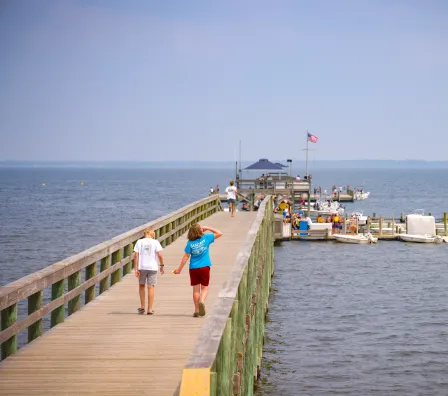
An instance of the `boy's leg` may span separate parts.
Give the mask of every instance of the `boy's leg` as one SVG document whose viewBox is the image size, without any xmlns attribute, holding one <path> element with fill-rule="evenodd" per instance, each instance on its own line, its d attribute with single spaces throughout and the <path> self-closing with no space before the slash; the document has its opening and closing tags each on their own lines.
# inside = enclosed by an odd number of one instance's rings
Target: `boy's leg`
<svg viewBox="0 0 448 396">
<path fill-rule="evenodd" d="M 139 285 L 140 306 L 143 311 L 145 308 L 145 290 L 147 274 L 147 271 L 143 270 L 140 270 Z"/>
<path fill-rule="evenodd" d="M 145 284 L 139 284 L 139 291 L 141 307 L 143 309 L 145 309 Z"/>
<path fill-rule="evenodd" d="M 205 301 L 207 297 L 208 293 L 208 286 L 201 285 L 201 292 L 199 306 L 199 316 L 202 317 L 206 315 L 206 310 Z"/>
<path fill-rule="evenodd" d="M 148 288 L 148 312 L 153 312 L 153 304 L 154 300 L 155 286 L 153 285 L 149 285 Z"/>
<path fill-rule="evenodd" d="M 210 277 L 210 267 L 203 267 L 205 268 L 201 268 L 201 292 L 199 306 L 199 316 L 203 317 L 204 316 L 206 315 L 206 309 L 205 302 L 208 295 L 208 288 Z"/>
<path fill-rule="evenodd" d="M 199 284 L 193 286 L 193 298 L 195 309 L 195 313 L 198 313 L 199 311 L 199 305 L 201 293 L 201 285 Z"/>
<path fill-rule="evenodd" d="M 153 313 L 153 306 L 155 290 L 155 286 L 157 283 L 157 276 L 158 272 L 156 271 L 148 271 L 148 277 L 147 281 L 148 289 L 148 313 Z"/>
<path fill-rule="evenodd" d="M 202 302 L 206 302 L 205 301 L 208 295 L 208 286 L 205 286 L 201 285 L 200 301 Z"/>
</svg>

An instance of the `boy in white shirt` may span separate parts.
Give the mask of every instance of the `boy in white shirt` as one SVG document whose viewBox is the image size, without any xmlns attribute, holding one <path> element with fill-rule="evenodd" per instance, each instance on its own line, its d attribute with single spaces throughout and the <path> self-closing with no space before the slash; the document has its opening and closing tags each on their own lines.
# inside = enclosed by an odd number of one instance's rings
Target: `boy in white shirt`
<svg viewBox="0 0 448 396">
<path fill-rule="evenodd" d="M 234 217 L 236 198 L 237 189 L 234 185 L 234 181 L 232 180 L 228 183 L 231 185 L 227 187 L 225 191 L 227 194 L 227 198 L 229 205 L 229 210 L 231 214 L 231 217 Z"/>
<path fill-rule="evenodd" d="M 138 309 L 138 314 L 143 314 L 145 311 L 145 285 L 148 285 L 148 309 L 147 314 L 150 315 L 154 314 L 153 307 L 155 285 L 157 284 L 158 267 L 160 266 L 160 273 L 164 275 L 164 263 L 162 253 L 162 247 L 159 242 L 155 239 L 155 233 L 153 229 L 149 228 L 144 231 L 144 238 L 137 241 L 134 248 L 135 255 L 134 258 L 134 264 L 135 274 L 139 281 L 139 287 L 140 301 L 141 305 Z"/>
</svg>

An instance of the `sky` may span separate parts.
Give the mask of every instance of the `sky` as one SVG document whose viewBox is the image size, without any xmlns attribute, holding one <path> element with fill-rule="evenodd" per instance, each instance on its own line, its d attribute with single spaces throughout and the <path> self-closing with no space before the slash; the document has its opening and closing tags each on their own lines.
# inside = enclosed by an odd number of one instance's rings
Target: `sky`
<svg viewBox="0 0 448 396">
<path fill-rule="evenodd" d="M 241 139 L 243 159 L 274 158 L 305 159 L 306 130 L 320 138 L 309 155 L 311 160 L 382 159 L 448 160 L 448 0 L 313 0 L 279 1 L 91 0 L 0 0 L 0 160 L 93 160 L 104 161 L 233 160 Z"/>
</svg>

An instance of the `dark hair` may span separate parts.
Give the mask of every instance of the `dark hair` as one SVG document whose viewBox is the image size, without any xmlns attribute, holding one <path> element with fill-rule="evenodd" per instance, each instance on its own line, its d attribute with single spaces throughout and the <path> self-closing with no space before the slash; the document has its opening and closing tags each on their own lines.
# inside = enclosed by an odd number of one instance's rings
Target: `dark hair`
<svg viewBox="0 0 448 396">
<path fill-rule="evenodd" d="M 188 237 L 187 235 L 188 240 L 192 241 L 201 238 L 204 234 L 202 230 L 202 227 L 197 223 L 196 223 L 192 225 L 188 232 Z"/>
</svg>

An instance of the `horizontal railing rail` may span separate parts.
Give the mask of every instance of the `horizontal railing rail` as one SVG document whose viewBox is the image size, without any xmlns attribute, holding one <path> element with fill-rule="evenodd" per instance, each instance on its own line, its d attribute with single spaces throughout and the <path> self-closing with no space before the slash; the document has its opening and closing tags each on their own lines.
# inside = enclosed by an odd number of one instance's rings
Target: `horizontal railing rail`
<svg viewBox="0 0 448 396">
<path fill-rule="evenodd" d="M 1 331 L 0 338 L 3 359 L 16 352 L 17 348 L 17 334 L 28 328 L 28 343 L 42 335 L 42 319 L 51 312 L 51 328 L 62 322 L 65 317 L 65 305 L 68 304 L 68 316 L 80 309 L 81 305 L 80 295 L 85 292 L 85 305 L 95 298 L 95 288 L 99 283 L 99 295 L 119 281 L 132 270 L 133 250 L 134 243 L 143 236 L 144 229 L 151 227 L 155 229 L 157 238 L 164 247 L 171 243 L 184 233 L 194 222 L 198 222 L 222 209 L 221 202 L 217 196 L 210 196 L 188 205 L 168 215 L 155 220 L 120 235 L 100 244 L 27 276 L 0 288 Z M 28 316 L 17 322 L 18 304 L 26 298 L 28 302 Z M 51 302 L 43 306 L 43 290 L 51 286 Z M 85 281 L 81 283 L 82 273 L 85 269 Z M 97 264 L 101 260 L 100 271 L 97 275 Z M 66 293 L 66 278 L 68 285 Z"/>
<path fill-rule="evenodd" d="M 180 393 L 181 396 L 201 394 L 246 395 L 253 394 L 254 381 L 260 368 L 266 311 L 273 270 L 273 217 L 272 198 L 268 195 L 262 202 L 256 218 L 240 251 L 230 275 L 220 292 L 211 315 L 207 317 L 192 353 L 183 371 Z"/>
</svg>

